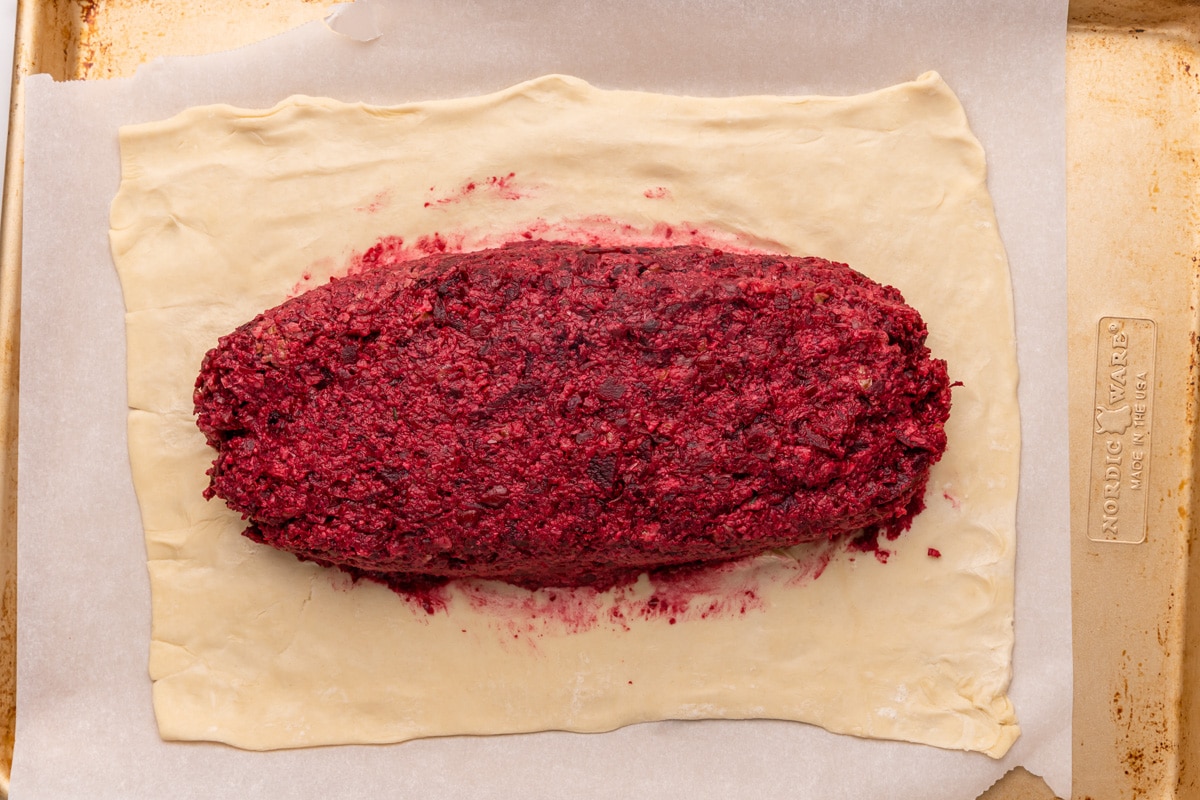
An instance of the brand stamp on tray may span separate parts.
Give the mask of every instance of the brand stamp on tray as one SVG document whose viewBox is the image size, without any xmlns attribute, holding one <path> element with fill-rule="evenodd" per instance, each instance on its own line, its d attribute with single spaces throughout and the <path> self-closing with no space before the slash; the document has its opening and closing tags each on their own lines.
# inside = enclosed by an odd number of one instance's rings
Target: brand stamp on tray
<svg viewBox="0 0 1200 800">
<path fill-rule="evenodd" d="M 1092 425 L 1091 468 L 1088 537 L 1096 541 L 1139 543 L 1145 540 L 1152 429 L 1156 327 L 1154 320 L 1103 316 L 1099 321 L 1097 347 L 1096 381 Z"/>
</svg>

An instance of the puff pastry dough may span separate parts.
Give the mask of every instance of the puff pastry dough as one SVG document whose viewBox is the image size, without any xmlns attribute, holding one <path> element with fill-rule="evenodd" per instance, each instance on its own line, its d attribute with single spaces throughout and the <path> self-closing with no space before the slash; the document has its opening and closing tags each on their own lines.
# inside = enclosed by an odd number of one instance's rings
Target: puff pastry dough
<svg viewBox="0 0 1200 800">
<path fill-rule="evenodd" d="M 127 306 L 130 452 L 146 535 L 154 603 L 150 667 L 157 718 L 163 738 L 216 740 L 251 749 L 395 741 L 424 736 L 545 730 L 600 731 L 639 721 L 673 718 L 783 718 L 860 736 L 899 739 L 1003 755 L 1019 732 L 1009 700 L 1019 435 L 1012 303 L 1007 265 L 986 186 L 984 156 L 954 95 L 935 72 L 911 82 L 857 97 L 688 98 L 596 89 L 577 79 L 550 75 L 483 97 L 378 108 L 297 96 L 261 112 L 214 105 L 121 131 L 122 183 L 111 209 L 111 243 Z M 927 319 L 932 352 L 948 361 L 955 388 L 947 454 L 931 476 L 927 510 L 882 560 L 843 549 L 773 553 L 722 571 L 719 583 L 677 616 L 612 612 L 644 608 L 655 588 L 646 581 L 613 593 L 531 592 L 499 584 L 459 583 L 433 615 L 376 584 L 360 583 L 244 539 L 239 517 L 201 497 L 211 456 L 191 417 L 191 389 L 203 354 L 220 335 L 299 290 L 338 273 L 381 236 L 400 236 L 416 250 L 445 243 L 468 250 L 523 235 L 687 241 L 694 230 L 714 241 L 845 261 L 878 281 L 894 284 Z M 744 612 L 729 599 L 752 598 Z"/>
</svg>

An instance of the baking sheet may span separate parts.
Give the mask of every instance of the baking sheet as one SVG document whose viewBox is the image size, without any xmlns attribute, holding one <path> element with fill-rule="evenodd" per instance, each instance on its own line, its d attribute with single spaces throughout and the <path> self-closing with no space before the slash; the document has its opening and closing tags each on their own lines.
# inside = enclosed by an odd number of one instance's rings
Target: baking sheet
<svg viewBox="0 0 1200 800">
<path fill-rule="evenodd" d="M 596 794 L 626 795 L 634 785 L 664 796 L 745 793 L 836 796 L 930 796 L 930 774 L 945 797 L 972 797 L 1015 763 L 1044 775 L 1060 795 L 1069 793 L 1070 672 L 1066 512 L 1062 99 L 1065 4 L 903 3 L 843 5 L 816 2 L 788 9 L 728 3 L 596 6 L 531 2 L 516 12 L 498 4 L 375 5 L 383 37 L 368 45 L 343 38 L 316 25 L 229 55 L 154 64 L 130 82 L 55 86 L 43 78 L 28 83 L 22 425 L 20 697 L 13 797 L 76 795 L 88 786 L 96 796 L 204 794 L 224 785 L 270 794 L 290 785 L 317 796 L 387 787 L 498 796 L 552 793 L 555 786 L 598 786 Z M 991 188 L 1015 276 L 1024 419 L 1014 698 L 1025 734 L 1004 762 L 894 743 L 863 742 L 784 722 L 656 723 L 598 736 L 558 734 L 416 742 L 397 747 L 249 754 L 214 745 L 162 745 L 154 732 L 145 667 L 148 603 L 141 532 L 125 463 L 122 305 L 107 253 L 107 206 L 117 185 L 116 125 L 165 117 L 186 106 L 215 101 L 265 106 L 295 91 L 382 103 L 493 90 L 543 72 L 569 72 L 604 86 L 699 94 L 858 92 L 910 78 L 931 67 L 939 70 L 959 93 L 992 164 Z"/>
<path fill-rule="evenodd" d="M 1197 302 L 1200 278 L 1197 268 L 1197 111 L 1197 65 L 1200 60 L 1200 5 L 1174 0 L 1079 0 L 1073 3 L 1068 52 L 1068 198 L 1070 405 L 1076 680 L 1074 786 L 1078 797 L 1195 797 L 1200 791 L 1196 729 L 1200 714 L 1196 662 L 1200 613 L 1196 467 Z M 1108 405 L 1114 347 L 1108 326 L 1115 323 L 1135 334 L 1154 325 L 1158 342 L 1130 337 L 1126 363 L 1141 361 L 1153 378 L 1139 430 L 1151 429 L 1148 473 L 1141 474 L 1146 492 L 1143 509 L 1131 479 L 1119 492 L 1123 511 L 1133 507 L 1146 516 L 1129 519 L 1119 538 L 1145 540 L 1138 544 L 1105 541 L 1104 520 L 1091 512 L 1110 475 L 1096 464 L 1095 442 L 1116 438 L 1098 429 L 1097 409 Z M 1127 457 L 1137 451 L 1116 440 Z"/>
</svg>

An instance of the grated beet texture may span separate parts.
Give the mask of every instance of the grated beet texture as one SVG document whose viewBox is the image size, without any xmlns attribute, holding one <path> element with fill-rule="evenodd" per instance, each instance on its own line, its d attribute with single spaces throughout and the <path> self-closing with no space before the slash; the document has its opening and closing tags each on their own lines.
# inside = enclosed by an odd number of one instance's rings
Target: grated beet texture
<svg viewBox="0 0 1200 800">
<path fill-rule="evenodd" d="M 298 556 L 398 585 L 467 576 L 501 579 L 531 586 L 611 585 L 651 568 L 733 558 L 864 529 L 897 535 L 921 508 L 929 470 L 945 449 L 950 390 L 945 363 L 929 356 L 924 322 L 894 288 L 879 285 L 846 266 L 814 258 L 734 254 L 699 247 L 605 248 L 536 241 L 465 254 L 442 254 L 333 281 L 270 309 L 221 339 L 204 360 L 194 395 L 199 427 L 217 452 L 207 496 L 218 496 L 250 521 L 247 536 Z"/>
</svg>

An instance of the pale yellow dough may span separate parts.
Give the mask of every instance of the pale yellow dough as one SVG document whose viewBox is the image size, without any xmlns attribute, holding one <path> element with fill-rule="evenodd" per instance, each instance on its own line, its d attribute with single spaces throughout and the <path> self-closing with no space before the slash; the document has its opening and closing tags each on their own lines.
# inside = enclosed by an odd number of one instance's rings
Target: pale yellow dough
<svg viewBox="0 0 1200 800">
<path fill-rule="evenodd" d="M 563 729 L 588 732 L 664 718 L 779 718 L 809 722 L 837 732 L 1003 754 L 1019 734 L 1009 699 L 1019 436 L 1012 306 L 1007 264 L 986 187 L 984 156 L 954 95 L 937 74 L 857 97 L 699 99 L 599 90 L 577 79 L 551 75 L 484 97 L 379 108 L 297 96 L 263 112 L 213 105 L 121 131 L 122 182 L 111 212 L 111 244 L 127 303 L 130 452 L 146 533 L 154 605 L 150 665 L 156 714 L 163 738 L 216 740 L 251 749 L 398 741 L 421 736 Z M 726 577 L 755 587 L 757 602 L 745 612 L 628 619 L 626 628 L 603 615 L 613 597 L 536 596 L 501 584 L 454 588 L 447 611 L 429 614 L 384 588 L 308 564 L 244 539 L 239 517 L 201 496 L 211 455 L 191 417 L 191 391 L 201 358 L 217 337 L 302 288 L 322 282 L 385 234 L 412 241 L 437 231 L 469 249 L 527 229 L 617 231 L 608 219 L 645 233 L 666 222 L 681 236 L 694 227 L 735 243 L 844 261 L 877 280 L 897 286 L 928 321 L 930 346 L 957 381 L 946 456 L 933 471 L 925 510 L 887 562 L 839 550 L 820 577 L 804 576 L 792 554 L 771 553 Z M 531 603 L 602 607 L 601 619 L 581 631 L 522 609 Z M 650 589 L 643 579 L 623 600 L 644 599 Z M 502 602 L 471 603 L 488 592 Z"/>
</svg>

